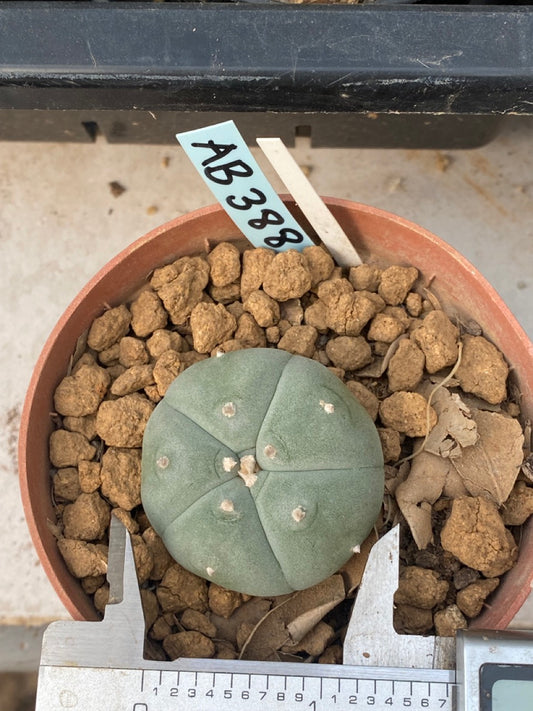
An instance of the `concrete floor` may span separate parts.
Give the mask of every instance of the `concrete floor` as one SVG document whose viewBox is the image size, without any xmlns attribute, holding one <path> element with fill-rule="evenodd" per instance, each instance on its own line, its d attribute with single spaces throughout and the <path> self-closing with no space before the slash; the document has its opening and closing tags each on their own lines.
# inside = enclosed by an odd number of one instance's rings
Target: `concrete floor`
<svg viewBox="0 0 533 711">
<path fill-rule="evenodd" d="M 0 143 L 0 243 L 4 276 L 0 283 L 1 321 L 0 356 L 3 372 L 3 398 L 0 407 L 0 487 L 5 524 L 0 551 L 0 624 L 38 624 L 67 615 L 41 569 L 27 531 L 18 491 L 16 449 L 20 411 L 34 362 L 56 320 L 86 281 L 116 253 L 153 227 L 181 214 L 214 201 L 179 146 L 110 145 L 99 139 L 95 144 Z M 419 223 L 454 245 L 493 283 L 532 339 L 533 335 L 533 181 L 533 119 L 510 117 L 498 138 L 483 148 L 459 152 L 354 149 L 346 150 L 313 149 L 304 143 L 293 149 L 299 164 L 308 166 L 310 179 L 319 193 L 376 205 Z M 108 183 L 118 181 L 127 189 L 118 197 L 113 196 Z M 281 189 L 280 183 L 266 170 L 276 188 Z M 262 166 L 267 162 L 254 150 Z"/>
</svg>

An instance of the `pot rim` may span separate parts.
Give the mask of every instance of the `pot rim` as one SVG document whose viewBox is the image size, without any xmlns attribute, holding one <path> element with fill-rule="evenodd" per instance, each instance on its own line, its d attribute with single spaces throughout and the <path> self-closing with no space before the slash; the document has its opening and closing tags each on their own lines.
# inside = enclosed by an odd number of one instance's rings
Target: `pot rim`
<svg viewBox="0 0 533 711">
<path fill-rule="evenodd" d="M 189 223 L 220 214 L 229 224 L 234 225 L 218 203 L 181 215 L 156 227 L 134 241 L 109 260 L 82 288 L 63 312 L 46 340 L 33 369 L 23 406 L 19 435 L 18 451 L 20 491 L 26 520 L 32 540 L 41 563 L 53 587 L 69 613 L 76 619 L 96 619 L 93 608 L 76 605 L 67 593 L 43 542 L 43 536 L 36 519 L 27 464 L 27 454 L 32 434 L 29 430 L 32 408 L 38 392 L 38 387 L 44 369 L 56 342 L 66 325 L 75 315 L 80 306 L 100 282 L 106 278 L 119 264 L 156 239 L 176 227 L 181 228 Z M 358 213 L 375 216 L 395 225 L 416 233 L 430 244 L 447 254 L 463 272 L 467 272 L 482 288 L 488 301 L 493 302 L 520 342 L 525 346 L 529 358 L 533 363 L 533 345 L 515 317 L 494 288 L 480 272 L 457 250 L 428 230 L 413 222 L 383 209 L 341 198 L 323 196 L 322 199 L 328 207 L 342 211 L 349 209 Z M 526 599 L 533 581 L 533 566 L 520 576 L 519 594 L 505 601 L 504 610 L 499 614 L 500 628 L 506 627 Z M 282 193 L 281 198 L 291 210 L 298 210 L 294 198 Z M 533 523 L 531 519 L 526 529 L 533 545 Z M 235 236 L 241 232 L 234 226 Z M 474 622 L 471 627 L 479 626 Z M 479 619 L 483 622 L 483 614 Z"/>
</svg>

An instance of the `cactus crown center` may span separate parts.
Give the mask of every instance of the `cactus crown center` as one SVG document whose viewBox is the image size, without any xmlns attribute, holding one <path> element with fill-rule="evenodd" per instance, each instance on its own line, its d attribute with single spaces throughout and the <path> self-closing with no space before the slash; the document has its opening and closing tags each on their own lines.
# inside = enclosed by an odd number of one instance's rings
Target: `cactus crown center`
<svg viewBox="0 0 533 711">
<path fill-rule="evenodd" d="M 245 485 L 248 487 L 252 487 L 257 480 L 257 472 L 261 470 L 253 454 L 244 455 L 240 460 L 240 466 L 238 474 L 243 480 Z"/>
</svg>

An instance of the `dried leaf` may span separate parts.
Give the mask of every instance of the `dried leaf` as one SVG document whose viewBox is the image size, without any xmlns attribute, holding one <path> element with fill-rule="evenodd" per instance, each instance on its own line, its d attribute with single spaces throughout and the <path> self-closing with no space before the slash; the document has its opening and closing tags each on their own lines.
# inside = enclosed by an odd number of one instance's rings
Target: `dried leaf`
<svg viewBox="0 0 533 711">
<path fill-rule="evenodd" d="M 464 403 L 470 410 L 474 409 L 485 410 L 493 412 L 497 412 L 501 413 L 502 409 L 501 404 L 493 404 L 489 403 L 481 398 L 476 396 L 469 393 L 462 392 L 461 397 Z"/>
<path fill-rule="evenodd" d="M 474 445 L 478 439 L 477 426 L 469 410 L 457 393 L 452 393 L 445 387 L 441 387 L 433 392 L 432 405 L 437 413 L 438 419 L 437 423 L 428 436 L 423 449 L 438 456 L 454 458 L 461 456 L 463 447 L 468 447 Z"/>
<path fill-rule="evenodd" d="M 431 520 L 432 505 L 442 494 L 451 466 L 450 460 L 440 457 L 423 450 L 412 462 L 411 470 L 406 480 L 397 487 L 395 496 L 401 511 L 409 526 L 415 541 L 420 550 L 424 548 L 433 540 Z"/>
<path fill-rule="evenodd" d="M 465 486 L 463 480 L 454 467 L 452 466 L 449 470 L 443 491 L 443 496 L 453 500 L 461 497 L 468 496 L 468 491 Z"/>
<path fill-rule="evenodd" d="M 255 627 L 243 646 L 240 655 L 240 659 L 252 659 L 260 661 L 276 660 L 278 650 L 288 642 L 297 641 L 291 636 L 290 629 L 296 634 L 304 636 L 322 617 L 345 598 L 345 590 L 342 575 L 336 574 L 314 586 L 296 593 L 266 614 Z"/>
<path fill-rule="evenodd" d="M 520 424 L 517 420 L 498 413 L 472 409 L 472 416 L 477 425 L 479 439 L 475 445 L 465 448 L 460 458 L 452 460 L 468 491 L 473 496 L 484 496 L 495 502 L 500 507 L 510 494 L 522 465 L 524 436 Z"/>
<path fill-rule="evenodd" d="M 287 630 L 289 633 L 292 643 L 296 644 L 302 640 L 322 619 L 331 609 L 331 600 L 306 612 L 287 624 Z"/>
<path fill-rule="evenodd" d="M 210 619 L 217 628 L 217 636 L 235 643 L 237 638 L 237 631 L 242 624 L 250 624 L 253 628 L 268 612 L 272 606 L 271 601 L 265 598 L 258 597 L 254 597 L 237 608 L 229 618 L 226 618 L 212 613 Z"/>
<path fill-rule="evenodd" d="M 436 295 L 428 288 L 424 287 L 422 290 L 425 297 L 431 304 L 434 310 L 443 310 L 440 302 Z"/>
<path fill-rule="evenodd" d="M 305 652 L 313 657 L 317 657 L 321 655 L 329 644 L 336 638 L 336 633 L 332 626 L 320 620 L 314 627 L 297 642 L 284 646 L 281 651 L 291 654 L 295 654 L 299 652 Z"/>
<path fill-rule="evenodd" d="M 413 461 L 408 478 L 396 488 L 395 495 L 398 505 L 410 528 L 416 543 L 420 549 L 425 548 L 433 539 L 431 520 L 432 504 L 443 494 L 452 499 L 469 494 L 473 496 L 485 495 L 499 505 L 507 499 L 515 482 L 522 463 L 523 434 L 518 421 L 497 413 L 474 409 L 470 411 L 458 395 L 450 393 L 444 386 L 435 391 L 432 403 L 438 413 L 439 421 L 424 443 L 424 449 Z"/>
</svg>

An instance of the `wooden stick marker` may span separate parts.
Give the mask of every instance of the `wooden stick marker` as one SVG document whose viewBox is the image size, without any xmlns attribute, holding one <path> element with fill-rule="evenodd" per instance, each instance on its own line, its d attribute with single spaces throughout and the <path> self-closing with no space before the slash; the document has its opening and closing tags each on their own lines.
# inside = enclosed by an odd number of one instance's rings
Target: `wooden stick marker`
<svg viewBox="0 0 533 711">
<path fill-rule="evenodd" d="M 334 217 L 304 174 L 280 138 L 256 138 L 259 146 L 314 229 L 319 237 L 339 266 L 354 266 L 362 264 L 362 260 L 352 244 Z"/>
</svg>

